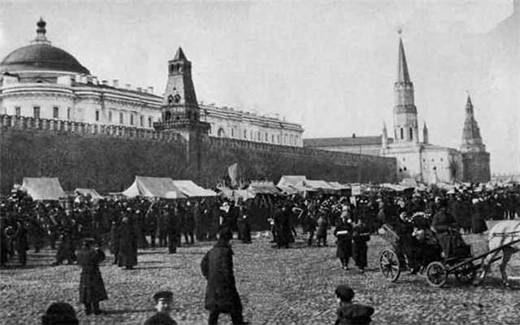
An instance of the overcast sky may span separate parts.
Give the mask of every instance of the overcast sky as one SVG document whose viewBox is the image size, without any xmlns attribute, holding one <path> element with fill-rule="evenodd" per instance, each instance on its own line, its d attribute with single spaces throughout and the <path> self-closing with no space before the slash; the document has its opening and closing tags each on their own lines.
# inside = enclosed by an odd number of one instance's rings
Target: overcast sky
<svg viewBox="0 0 520 325">
<path fill-rule="evenodd" d="M 520 94 L 520 35 L 520 15 L 516 14 L 517 25 L 500 22 L 512 20 L 513 0 L 440 0 L 288 1 L 185 1 L 90 1 L 2 1 L 0 8 L 0 57 L 27 43 L 35 36 L 36 21 L 41 15 L 47 22 L 47 35 L 53 44 L 70 52 L 99 79 L 119 79 L 121 84 L 130 83 L 135 86 L 154 86 L 157 94 L 162 94 L 166 81 L 167 63 L 180 45 L 193 64 L 193 77 L 199 101 L 267 114 L 277 113 L 291 121 L 302 123 L 307 137 L 380 135 L 383 121 L 392 129 L 393 85 L 396 78 L 398 39 L 397 30 L 401 28 L 411 76 L 414 83 L 420 125 L 426 120 L 430 131 L 430 142 L 456 148 L 460 145 L 467 90 L 471 94 L 484 141 L 491 154 L 492 172 L 520 172 Z"/>
</svg>

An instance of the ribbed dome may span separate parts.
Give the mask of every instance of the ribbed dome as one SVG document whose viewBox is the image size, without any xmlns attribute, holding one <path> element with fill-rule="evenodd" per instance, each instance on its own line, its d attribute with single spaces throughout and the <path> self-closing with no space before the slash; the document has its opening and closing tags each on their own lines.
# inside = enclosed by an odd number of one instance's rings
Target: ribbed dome
<svg viewBox="0 0 520 325">
<path fill-rule="evenodd" d="M 48 44 L 42 43 L 38 43 L 22 47 L 15 50 L 5 57 L 3 61 L 0 64 L 0 73 L 16 71 L 41 70 L 53 70 L 70 72 L 84 74 L 90 74 L 89 70 L 84 67 L 70 54 L 63 50 Z"/>
<path fill-rule="evenodd" d="M 59 48 L 52 46 L 45 36 L 46 30 L 45 28 L 46 24 L 41 18 L 37 25 L 37 36 L 33 44 L 22 47 L 15 50 L 5 57 L 0 64 L 0 73 L 8 72 L 29 71 L 60 71 L 84 74 L 90 74 L 89 70 L 83 66 L 69 53 Z"/>
</svg>

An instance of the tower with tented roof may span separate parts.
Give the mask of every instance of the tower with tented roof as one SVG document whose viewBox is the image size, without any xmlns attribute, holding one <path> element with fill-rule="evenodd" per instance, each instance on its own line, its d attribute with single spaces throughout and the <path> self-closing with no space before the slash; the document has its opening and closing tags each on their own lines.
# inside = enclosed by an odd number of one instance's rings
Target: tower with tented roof
<svg viewBox="0 0 520 325">
<path fill-rule="evenodd" d="M 462 134 L 462 142 L 460 148 L 463 159 L 463 172 L 464 170 L 463 180 L 470 182 L 486 182 L 490 180 L 490 156 L 486 149 L 481 136 L 480 129 L 474 115 L 474 107 L 471 98 L 468 93 L 465 109 L 465 119 Z"/>
</svg>

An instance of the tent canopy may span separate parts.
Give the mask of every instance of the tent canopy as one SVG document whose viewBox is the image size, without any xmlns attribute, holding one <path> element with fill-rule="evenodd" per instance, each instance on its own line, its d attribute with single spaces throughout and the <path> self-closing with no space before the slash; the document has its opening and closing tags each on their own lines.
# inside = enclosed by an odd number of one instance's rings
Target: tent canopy
<svg viewBox="0 0 520 325">
<path fill-rule="evenodd" d="M 66 197 L 66 195 L 61 186 L 59 182 L 58 178 L 45 178 L 47 177 L 36 178 L 24 177 L 21 189 L 27 192 L 29 196 L 31 196 L 33 200 L 51 200 L 55 201 L 60 199 Z"/>
<path fill-rule="evenodd" d="M 328 182 L 330 185 L 338 190 L 348 190 L 352 188 L 348 185 L 344 184 L 340 184 L 339 182 L 335 181 L 333 182 Z"/>
<path fill-rule="evenodd" d="M 252 181 L 249 186 L 247 190 L 255 194 L 276 194 L 274 195 L 280 194 L 280 192 L 273 182 L 269 181 Z"/>
<path fill-rule="evenodd" d="M 277 184 L 278 187 L 282 188 L 289 187 L 293 187 L 307 180 L 306 176 L 300 175 L 286 175 L 282 176 Z"/>
<path fill-rule="evenodd" d="M 191 198 L 192 197 L 213 197 L 217 195 L 217 193 L 211 190 L 203 188 L 194 183 L 193 181 L 189 180 L 172 180 L 173 183 L 175 187 L 179 189 L 184 195 Z"/>
<path fill-rule="evenodd" d="M 303 183 L 308 187 L 310 187 L 316 190 L 331 190 L 333 191 L 338 190 L 325 181 L 321 180 L 307 180 Z"/>
<path fill-rule="evenodd" d="M 136 176 L 134 182 L 129 188 L 122 192 L 123 195 L 127 197 L 134 197 L 139 196 L 151 198 L 170 198 L 173 196 L 171 192 L 177 192 L 175 199 L 176 198 L 185 198 L 182 193 L 180 189 L 176 187 L 171 178 L 149 177 Z"/>
<path fill-rule="evenodd" d="M 102 197 L 95 189 L 85 188 L 76 188 L 74 191 L 75 194 L 78 194 L 82 196 L 89 196 L 93 199 L 96 200 L 103 199 L 103 195 Z"/>
<path fill-rule="evenodd" d="M 217 188 L 220 192 L 220 195 L 230 200 L 234 200 L 236 201 L 240 198 L 245 201 L 246 200 L 251 199 L 255 197 L 255 194 L 250 192 L 246 189 L 234 190 L 228 187 L 222 186 Z"/>
</svg>

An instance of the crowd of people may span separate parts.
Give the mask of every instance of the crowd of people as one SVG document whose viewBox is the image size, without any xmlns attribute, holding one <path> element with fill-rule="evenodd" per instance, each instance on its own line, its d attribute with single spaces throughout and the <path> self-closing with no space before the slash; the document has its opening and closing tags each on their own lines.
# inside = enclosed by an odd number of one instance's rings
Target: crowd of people
<svg viewBox="0 0 520 325">
<path fill-rule="evenodd" d="M 209 324 L 217 324 L 220 313 L 230 313 L 234 324 L 243 324 L 242 309 L 232 270 L 232 252 L 229 242 L 235 232 L 242 243 L 252 243 L 252 224 L 270 226 L 274 248 L 289 248 L 299 237 L 303 237 L 307 246 L 325 247 L 329 245 L 328 233 L 335 236 L 336 254 L 343 269 L 348 269 L 351 257 L 360 272 L 364 272 L 367 265 L 367 243 L 383 224 L 390 225 L 404 241 L 414 241 L 402 246 L 414 248 L 407 255 L 414 257 L 411 266 L 416 270 L 443 252 L 451 252 L 453 241 L 452 229 L 460 234 L 485 232 L 487 219 L 512 219 L 520 215 L 520 185 L 482 191 L 471 188 L 448 191 L 432 188 L 426 191 L 409 191 L 399 192 L 375 191 L 359 195 L 320 193 L 309 195 L 273 196 L 267 199 L 231 200 L 219 197 L 211 197 L 182 200 L 151 200 L 143 198 L 94 200 L 89 197 L 79 196 L 63 201 L 35 202 L 25 193 L 17 190 L 0 199 L 0 265 L 13 264 L 15 255 L 20 266 L 27 265 L 27 251 L 32 248 L 36 254 L 47 245 L 56 251 L 54 265 L 77 264 L 82 267 L 80 286 L 80 300 L 85 306 L 86 314 L 101 314 L 99 302 L 108 298 L 98 266 L 106 257 L 103 249 L 108 248 L 114 257 L 111 262 L 125 269 L 132 269 L 138 262 L 138 249 L 165 247 L 169 254 L 175 254 L 180 245 L 192 245 L 197 241 L 218 241 L 201 263 L 202 274 L 207 278 L 206 307 L 210 312 Z M 341 298 L 341 306 L 348 305 L 349 290 L 342 288 L 335 293 Z M 435 252 L 427 241 L 433 236 L 432 227 L 440 244 L 441 251 Z M 222 290 L 229 293 L 223 301 L 216 298 Z M 364 308 L 370 320 L 370 308 Z M 168 299 L 163 297 L 162 304 L 167 304 Z M 264 222 L 251 220 L 260 217 Z"/>
</svg>

